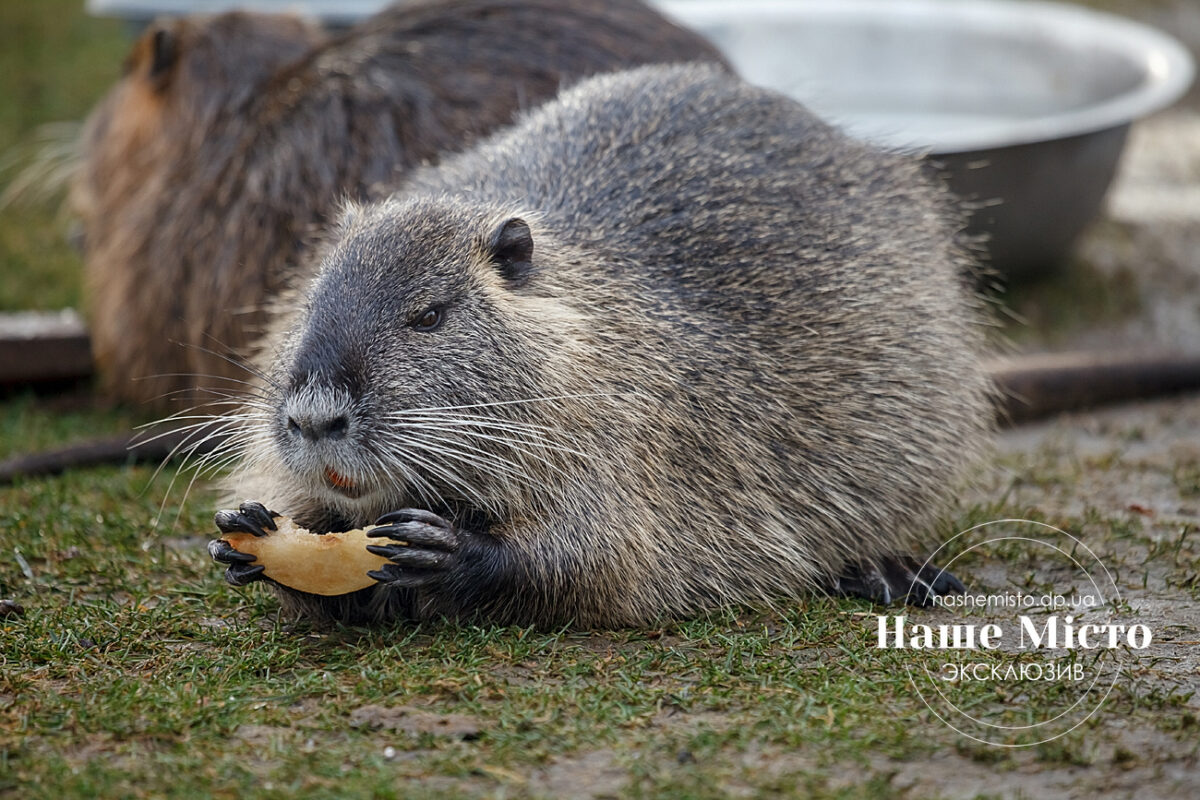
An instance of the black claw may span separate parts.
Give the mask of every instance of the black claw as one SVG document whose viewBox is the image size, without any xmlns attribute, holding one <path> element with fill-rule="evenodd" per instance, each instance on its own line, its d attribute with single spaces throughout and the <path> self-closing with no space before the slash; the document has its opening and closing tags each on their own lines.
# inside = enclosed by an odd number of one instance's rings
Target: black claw
<svg viewBox="0 0 1200 800">
<path fill-rule="evenodd" d="M 387 557 L 392 563 L 405 569 L 430 570 L 441 570 L 449 566 L 453 558 L 451 554 L 443 552 L 421 548 L 400 545 L 396 546 L 383 546 L 375 549 L 371 546 L 366 547 L 369 551 Z"/>
<path fill-rule="evenodd" d="M 271 531 L 277 531 L 277 526 L 273 519 L 279 515 L 269 510 L 260 503 L 254 502 L 244 502 L 239 507 L 241 513 L 257 522 L 261 528 Z"/>
<path fill-rule="evenodd" d="M 905 599 L 910 605 L 925 606 L 931 605 L 935 598 L 946 595 L 962 593 L 967 590 L 960 580 L 951 573 L 931 564 L 924 565 L 918 569 L 914 559 L 906 559 L 909 568 L 903 571 L 911 589 Z"/>
<path fill-rule="evenodd" d="M 388 538 L 404 542 L 409 541 L 400 535 L 401 526 L 397 525 L 384 524 L 366 531 L 367 538 Z"/>
<path fill-rule="evenodd" d="M 457 568 L 462 555 L 459 551 L 465 534 L 444 518 L 423 509 L 403 509 L 383 515 L 377 522 L 378 526 L 367 532 L 368 537 L 383 540 L 393 540 L 396 544 L 367 545 L 368 551 L 385 557 L 391 562 L 367 574 L 374 579 L 389 586 L 416 588 L 444 579 L 447 574 Z"/>
<path fill-rule="evenodd" d="M 911 606 L 928 606 L 937 596 L 965 592 L 965 587 L 955 576 L 932 565 L 921 567 L 911 558 L 901 557 L 889 557 L 872 564 L 851 565 L 835 583 L 835 591 L 845 596 L 860 597 L 885 605 L 897 599 L 902 599 Z"/>
<path fill-rule="evenodd" d="M 431 512 L 421 509 L 410 508 L 390 512 L 377 519 L 375 524 L 380 526 L 400 523 L 419 522 L 447 529 L 452 528 L 451 524 L 441 517 Z"/>
<path fill-rule="evenodd" d="M 223 533 L 254 532 L 245 529 L 244 524 L 244 517 L 236 511 L 228 510 L 219 510 L 214 517 L 214 522 L 217 528 Z"/>
<path fill-rule="evenodd" d="M 922 577 L 930 584 L 938 595 L 961 594 L 966 592 L 966 587 L 956 576 L 949 572 L 931 565 L 924 568 L 921 572 Z"/>
<path fill-rule="evenodd" d="M 862 598 L 876 603 L 887 604 L 890 600 L 890 595 L 883 577 L 877 570 L 863 566 L 848 567 L 845 573 L 835 581 L 835 591 L 842 596 Z"/>
<path fill-rule="evenodd" d="M 430 571 L 414 571 L 402 568 L 393 564 L 385 564 L 379 570 L 369 571 L 367 575 L 380 583 L 400 588 L 419 588 L 437 580 L 440 576 L 440 572 Z"/>
<path fill-rule="evenodd" d="M 249 565 L 238 564 L 232 565 L 225 571 L 225 579 L 231 585 L 239 587 L 244 586 L 256 581 L 265 579 L 263 575 L 265 569 L 264 565 L 249 566 Z"/>
<path fill-rule="evenodd" d="M 256 557 L 251 554 L 241 552 L 232 547 L 228 542 L 219 539 L 217 540 L 211 540 L 208 544 L 208 551 L 211 557 L 217 562 L 226 564 L 245 563 L 249 563 L 255 561 Z"/>
<path fill-rule="evenodd" d="M 265 536 L 268 532 L 278 530 L 273 518 L 278 515 L 266 509 L 261 503 L 249 502 L 240 505 L 238 511 L 226 510 L 217 511 L 214 521 L 218 529 L 224 533 L 249 533 L 259 537 Z"/>
<path fill-rule="evenodd" d="M 439 526 L 424 522 L 414 520 L 402 523 L 382 525 L 367 532 L 368 538 L 387 538 L 415 546 L 450 551 L 458 549 L 458 538 L 453 528 Z"/>
<path fill-rule="evenodd" d="M 240 587 L 259 580 L 269 580 L 264 576 L 265 566 L 260 564 L 251 564 L 257 559 L 254 555 L 237 551 L 227 542 L 219 539 L 210 541 L 207 548 L 210 555 L 216 562 L 227 565 L 225 576 L 226 581 L 231 585 Z"/>
<path fill-rule="evenodd" d="M 223 540 L 218 539 L 216 540 L 210 540 L 207 545 L 207 551 L 214 560 L 219 562 L 223 562 L 225 553 L 233 549 L 229 543 Z"/>
<path fill-rule="evenodd" d="M 366 548 L 371 553 L 390 559 L 407 545 L 367 545 Z"/>
<path fill-rule="evenodd" d="M 251 554 L 241 552 L 232 547 L 228 542 L 219 539 L 217 540 L 211 540 L 208 544 L 208 551 L 211 557 L 217 562 L 226 564 L 241 563 L 249 563 L 255 561 L 256 557 Z"/>
<path fill-rule="evenodd" d="M 398 577 L 402 574 L 394 565 L 386 564 L 381 566 L 379 570 L 371 570 L 367 572 L 367 576 L 381 583 L 390 583 L 394 577 Z"/>
<path fill-rule="evenodd" d="M 208 543 L 208 552 L 215 561 L 226 565 L 225 578 L 229 584 L 240 587 L 259 580 L 270 580 L 264 576 L 265 566 L 260 564 L 250 564 L 257 559 L 251 554 L 243 553 L 235 549 L 227 542 L 223 540 L 213 540 Z"/>
</svg>

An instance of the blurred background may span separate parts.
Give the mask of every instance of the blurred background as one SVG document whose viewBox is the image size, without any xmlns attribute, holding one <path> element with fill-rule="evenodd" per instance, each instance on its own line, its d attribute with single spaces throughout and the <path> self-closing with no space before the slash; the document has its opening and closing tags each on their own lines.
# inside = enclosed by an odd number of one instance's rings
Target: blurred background
<svg viewBox="0 0 1200 800">
<path fill-rule="evenodd" d="M 1200 353 L 1200 153 L 1200 94 L 1194 86 L 1177 105 L 1137 122 L 1131 130 L 1115 178 L 1098 212 L 1075 242 L 1051 253 L 1045 263 L 1020 263 L 1003 283 L 1005 334 L 1022 351 L 1156 347 Z M 231 3 L 124 0 L 92 0 L 89 14 L 83 0 L 8 0 L 0 5 L 0 178 L 1 192 L 47 142 L 61 141 L 119 75 L 122 61 L 137 30 L 161 7 L 210 9 Z M 0 212 L 0 311 L 81 307 L 80 263 L 67 241 L 70 225 L 59 192 L 6 205 Z M 1144 22 L 1173 36 L 1193 53 L 1200 52 L 1200 5 L 1192 0 L 1093 0 L 1074 4 Z M 358 0 L 352 3 L 327 3 L 334 23 L 345 22 L 383 4 L 376 0 Z M 671 9 L 737 9 L 732 18 L 743 15 L 747 4 L 681 0 L 665 4 Z M 737 45 L 737 31 L 725 31 L 717 43 Z M 301 8 L 304 4 L 260 2 L 254 7 Z M 959 54 L 959 71 L 968 71 L 971 47 Z M 836 37 L 828 43 L 827 54 L 847 50 Z M 807 86 L 819 102 L 827 93 L 819 86 Z M 795 45 L 796 52 L 811 51 L 811 41 Z M 1014 67 L 1029 59 L 1016 54 L 1011 61 Z M 1055 196 L 1050 209 L 1066 204 Z M 852 52 L 842 66 L 858 59 Z M 830 112 L 837 117 L 837 97 Z M 721 35 L 721 24 L 709 28 Z"/>
</svg>

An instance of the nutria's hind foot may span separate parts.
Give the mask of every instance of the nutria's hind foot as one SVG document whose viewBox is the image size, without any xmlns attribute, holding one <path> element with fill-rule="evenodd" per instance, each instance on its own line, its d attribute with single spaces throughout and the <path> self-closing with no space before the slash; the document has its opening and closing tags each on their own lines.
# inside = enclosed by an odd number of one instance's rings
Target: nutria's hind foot
<svg viewBox="0 0 1200 800">
<path fill-rule="evenodd" d="M 260 537 L 278 529 L 273 518 L 278 516 L 259 503 L 248 502 L 240 505 L 238 510 L 223 510 L 216 513 L 214 521 L 221 533 L 248 533 Z M 210 555 L 216 562 L 227 565 L 225 579 L 229 584 L 240 587 L 259 580 L 268 580 L 263 576 L 265 565 L 251 563 L 257 560 L 254 555 L 237 551 L 226 541 L 218 539 L 209 541 L 207 548 Z"/>
<path fill-rule="evenodd" d="M 907 604 L 922 607 L 930 605 L 936 597 L 963 593 L 966 587 L 952 574 L 931 564 L 920 565 L 915 559 L 905 556 L 889 556 L 870 564 L 850 565 L 834 583 L 834 593 L 844 596 L 862 598 L 884 605 L 903 599 Z"/>
<path fill-rule="evenodd" d="M 418 509 L 405 509 L 388 513 L 379 519 L 376 524 L 382 526 L 368 530 L 367 537 L 393 539 L 397 544 L 368 545 L 366 550 L 387 558 L 393 562 L 367 574 L 381 583 L 396 587 L 417 588 L 438 580 L 458 566 L 461 532 L 451 523 L 436 514 Z"/>
</svg>

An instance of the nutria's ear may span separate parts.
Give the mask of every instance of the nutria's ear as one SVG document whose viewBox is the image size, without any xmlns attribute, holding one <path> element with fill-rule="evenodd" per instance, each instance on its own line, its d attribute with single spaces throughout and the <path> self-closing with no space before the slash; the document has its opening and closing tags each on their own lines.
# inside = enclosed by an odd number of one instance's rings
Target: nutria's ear
<svg viewBox="0 0 1200 800">
<path fill-rule="evenodd" d="M 158 91 L 165 89 L 179 54 L 179 45 L 178 38 L 174 32 L 163 27 L 154 32 L 152 41 L 151 56 L 149 66 L 148 77 Z"/>
<path fill-rule="evenodd" d="M 524 220 L 514 217 L 507 220 L 495 230 L 489 239 L 488 248 L 492 261 L 507 280 L 514 282 L 520 282 L 527 276 L 532 266 L 533 242 L 530 228 Z"/>
<path fill-rule="evenodd" d="M 148 82 L 153 90 L 161 92 L 167 88 L 180 51 L 179 35 L 170 22 L 154 24 L 139 40 L 125 62 L 125 74 L 133 73 Z"/>
</svg>

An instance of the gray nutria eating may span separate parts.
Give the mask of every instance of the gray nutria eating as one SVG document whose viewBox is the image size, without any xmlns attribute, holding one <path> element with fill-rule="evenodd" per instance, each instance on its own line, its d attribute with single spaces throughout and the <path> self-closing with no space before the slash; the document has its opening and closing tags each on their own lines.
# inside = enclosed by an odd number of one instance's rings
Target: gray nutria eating
<svg viewBox="0 0 1200 800">
<path fill-rule="evenodd" d="M 553 97 L 563 85 L 595 73 L 656 61 L 722 60 L 703 38 L 672 23 L 637 0 L 419 0 L 396 5 L 341 35 L 330 36 L 306 21 L 287 15 L 231 13 L 154 24 L 134 46 L 123 78 L 91 115 L 82 138 L 82 164 L 73 183 L 71 201 L 81 220 L 94 353 L 108 391 L 121 399 L 159 403 L 170 392 L 189 399 L 195 387 L 240 374 L 227 359 L 241 357 L 265 326 L 265 308 L 300 268 L 301 253 L 343 198 L 365 199 L 380 187 L 394 184 L 409 170 L 513 121 L 515 114 Z"/>
<path fill-rule="evenodd" d="M 256 501 L 216 515 L 222 532 L 266 533 L 275 509 L 320 533 L 380 521 L 373 551 L 390 559 L 367 589 L 331 598 L 280 589 L 288 606 L 315 617 L 348 620 L 444 617 L 547 626 L 637 626 L 730 603 L 768 602 L 821 590 L 922 603 L 962 588 L 956 579 L 912 558 L 988 438 L 990 385 L 981 365 L 981 311 L 968 287 L 969 259 L 954 241 L 961 218 L 945 191 L 926 179 L 918 162 L 852 141 L 788 98 L 747 85 L 715 67 L 652 66 L 589 79 L 459 158 L 414 173 L 398 193 L 375 205 L 351 206 L 323 253 L 319 274 L 272 333 L 261 384 L 244 409 L 233 492 Z M 235 585 L 262 578 L 262 568 L 218 539 L 209 548 Z"/>
</svg>

